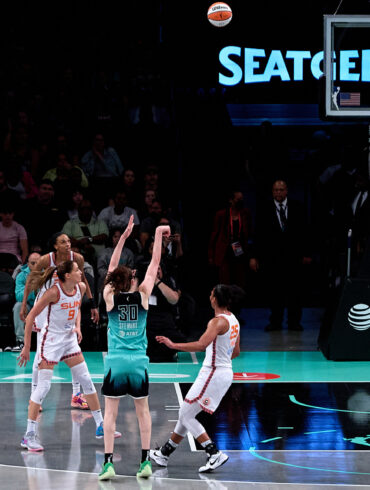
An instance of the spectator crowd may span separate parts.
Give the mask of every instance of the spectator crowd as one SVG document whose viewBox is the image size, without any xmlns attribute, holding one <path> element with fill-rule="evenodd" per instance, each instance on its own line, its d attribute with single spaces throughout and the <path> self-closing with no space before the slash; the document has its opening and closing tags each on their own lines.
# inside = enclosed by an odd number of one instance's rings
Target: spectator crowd
<svg viewBox="0 0 370 490">
<path fill-rule="evenodd" d="M 319 272 L 314 281 L 324 279 L 329 287 L 336 287 L 343 275 L 348 229 L 352 229 L 353 273 L 361 273 L 363 260 L 368 254 L 370 200 L 367 138 L 361 127 L 356 138 L 334 138 L 324 132 L 315 132 L 304 155 L 302 169 L 306 181 L 303 199 L 295 199 L 289 164 L 289 146 L 285 147 L 269 122 L 264 122 L 259 129 L 260 133 L 242 144 L 246 158 L 244 180 L 240 180 L 240 161 L 234 163 L 238 169 L 233 180 L 234 166 L 209 172 L 210 182 L 224 186 L 225 199 L 222 206 L 219 199 L 212 210 L 206 188 L 198 201 L 191 188 L 179 189 L 178 121 L 174 119 L 174 94 L 167 80 L 149 63 L 145 69 L 130 73 L 111 67 L 97 66 L 82 78 L 72 62 L 54 63 L 54 70 L 43 68 L 23 49 L 12 46 L 5 65 L 12 69 L 0 81 L 0 271 L 14 278 L 13 308 L 14 345 L 8 347 L 18 349 L 22 343 L 22 324 L 19 318 L 20 301 L 26 278 L 38 257 L 56 251 L 50 241 L 55 233 L 63 233 L 70 241 L 72 251 L 84 259 L 84 272 L 100 315 L 99 326 L 106 325 L 106 317 L 101 299 L 101 290 L 111 255 L 130 218 L 134 216 L 134 230 L 123 251 L 120 262 L 143 273 L 150 260 L 155 228 L 162 224 L 170 224 L 172 237 L 163 239 L 162 259 L 157 280 L 165 285 L 152 291 L 148 321 L 149 350 L 153 359 L 169 359 L 166 349 L 156 349 L 154 338 L 161 328 L 181 339 L 193 335 L 190 325 L 197 319 L 196 306 L 191 289 L 197 282 L 211 286 L 216 282 L 239 284 L 259 306 L 263 302 L 271 308 L 271 319 L 266 331 L 280 329 L 284 307 L 288 306 L 292 330 L 301 330 L 300 319 L 307 268 Z M 199 273 L 196 258 L 189 253 L 188 244 L 192 229 L 209 231 L 205 241 L 199 238 L 197 253 L 206 266 Z M 212 107 L 212 95 L 194 89 L 193 106 Z M 185 194 L 194 205 L 185 223 L 181 199 Z M 206 118 L 195 121 L 188 113 L 189 126 L 206 123 Z M 199 189 L 199 178 L 192 174 L 194 189 Z M 200 276 L 204 270 L 209 274 L 211 285 Z M 184 101 L 190 100 L 192 93 L 191 89 L 184 92 Z M 199 237 L 196 232 L 191 238 L 194 244 Z M 27 303 L 29 308 L 35 298 L 29 297 Z M 216 99 L 222 105 L 222 96 Z"/>
</svg>

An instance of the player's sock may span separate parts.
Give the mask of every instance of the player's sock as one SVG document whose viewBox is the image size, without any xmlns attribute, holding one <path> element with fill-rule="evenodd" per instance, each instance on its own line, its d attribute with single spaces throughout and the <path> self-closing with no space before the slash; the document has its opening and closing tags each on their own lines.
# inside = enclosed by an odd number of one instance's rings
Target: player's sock
<svg viewBox="0 0 370 490">
<path fill-rule="evenodd" d="M 38 422 L 30 419 L 27 419 L 27 429 L 26 433 L 33 432 L 36 434 L 37 434 L 37 432 Z"/>
<path fill-rule="evenodd" d="M 206 442 L 201 443 L 202 446 L 205 450 L 208 455 L 212 455 L 217 453 L 218 451 L 218 449 L 215 443 L 210 440 L 204 441 Z"/>
<path fill-rule="evenodd" d="M 173 453 L 178 446 L 178 444 L 173 441 L 170 438 L 160 449 L 160 450 L 163 455 L 168 457 L 169 455 Z"/>
<path fill-rule="evenodd" d="M 149 461 L 150 459 L 150 450 L 148 449 L 142 449 L 141 463 L 145 461 Z"/>
<path fill-rule="evenodd" d="M 101 409 L 93 411 L 91 411 L 91 412 L 94 418 L 96 425 L 98 428 L 103 421 L 103 419 Z"/>
<path fill-rule="evenodd" d="M 105 453 L 104 456 L 104 464 L 109 463 L 113 463 L 113 453 Z"/>
</svg>

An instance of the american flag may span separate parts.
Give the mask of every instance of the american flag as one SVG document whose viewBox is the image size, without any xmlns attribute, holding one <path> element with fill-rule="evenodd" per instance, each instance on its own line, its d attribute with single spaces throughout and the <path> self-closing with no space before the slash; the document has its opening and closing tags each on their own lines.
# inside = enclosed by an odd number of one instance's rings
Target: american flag
<svg viewBox="0 0 370 490">
<path fill-rule="evenodd" d="M 344 92 L 339 94 L 339 105 L 342 106 L 360 106 L 360 93 L 358 92 L 350 92 L 346 93 Z"/>
</svg>

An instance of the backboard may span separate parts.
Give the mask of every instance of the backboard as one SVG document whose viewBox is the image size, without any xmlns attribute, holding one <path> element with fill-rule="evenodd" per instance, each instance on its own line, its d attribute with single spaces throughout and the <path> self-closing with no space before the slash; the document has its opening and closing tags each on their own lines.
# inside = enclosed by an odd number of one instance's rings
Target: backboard
<svg viewBox="0 0 370 490">
<path fill-rule="evenodd" d="M 325 117 L 332 119 L 357 119 L 370 120 L 370 15 L 324 15 L 324 66 L 325 88 Z"/>
</svg>

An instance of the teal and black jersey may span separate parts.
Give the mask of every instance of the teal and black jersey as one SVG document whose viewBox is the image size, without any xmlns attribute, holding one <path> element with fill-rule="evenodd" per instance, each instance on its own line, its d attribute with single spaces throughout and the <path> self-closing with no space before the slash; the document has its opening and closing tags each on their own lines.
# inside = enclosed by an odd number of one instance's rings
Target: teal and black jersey
<svg viewBox="0 0 370 490">
<path fill-rule="evenodd" d="M 147 347 L 146 325 L 147 315 L 147 310 L 144 309 L 141 303 L 141 295 L 139 291 L 131 293 L 121 293 L 114 295 L 113 299 L 114 303 L 112 310 L 108 312 L 108 354 L 114 355 L 116 353 L 124 351 L 131 353 L 136 352 L 145 354 Z"/>
<path fill-rule="evenodd" d="M 104 378 L 102 392 L 104 396 L 113 397 L 119 397 L 129 395 L 135 398 L 147 397 L 149 388 L 148 373 L 149 359 L 146 353 L 147 345 L 146 326 L 147 312 L 141 304 L 141 295 L 139 291 L 131 293 L 120 293 L 113 296 L 114 306 L 108 313 L 108 352 L 104 360 Z"/>
</svg>

